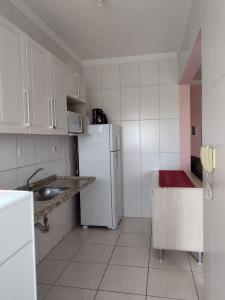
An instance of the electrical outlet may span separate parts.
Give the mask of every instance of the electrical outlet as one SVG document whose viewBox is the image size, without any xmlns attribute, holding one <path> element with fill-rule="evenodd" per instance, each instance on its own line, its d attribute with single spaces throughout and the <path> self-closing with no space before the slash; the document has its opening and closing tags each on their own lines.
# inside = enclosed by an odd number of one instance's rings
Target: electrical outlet
<svg viewBox="0 0 225 300">
<path fill-rule="evenodd" d="M 22 157 L 27 156 L 27 149 L 25 148 L 18 148 L 17 151 L 17 157 Z"/>
</svg>

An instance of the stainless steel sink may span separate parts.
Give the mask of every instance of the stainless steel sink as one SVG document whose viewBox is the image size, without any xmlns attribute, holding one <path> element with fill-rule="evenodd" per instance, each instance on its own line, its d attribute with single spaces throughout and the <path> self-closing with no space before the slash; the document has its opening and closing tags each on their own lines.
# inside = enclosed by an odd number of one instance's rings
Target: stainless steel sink
<svg viewBox="0 0 225 300">
<path fill-rule="evenodd" d="M 34 197 L 36 201 L 45 201 L 50 200 L 60 194 L 61 194 L 67 190 L 69 189 L 66 187 L 45 187 L 39 190 L 34 192 Z"/>
</svg>

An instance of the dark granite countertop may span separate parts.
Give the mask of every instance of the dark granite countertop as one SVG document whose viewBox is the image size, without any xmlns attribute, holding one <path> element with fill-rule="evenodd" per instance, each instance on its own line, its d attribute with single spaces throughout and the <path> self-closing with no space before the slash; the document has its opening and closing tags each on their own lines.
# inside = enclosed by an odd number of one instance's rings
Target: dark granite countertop
<svg viewBox="0 0 225 300">
<path fill-rule="evenodd" d="M 82 190 L 89 185 L 94 181 L 95 181 L 95 177 L 62 177 L 54 175 L 33 183 L 32 188 L 33 191 L 37 191 L 45 187 L 59 187 L 63 188 L 63 187 L 67 188 L 63 193 L 59 194 L 50 200 L 42 201 L 38 201 L 34 199 L 34 220 L 36 224 L 43 216 L 48 214 L 52 210 L 71 198 Z"/>
</svg>

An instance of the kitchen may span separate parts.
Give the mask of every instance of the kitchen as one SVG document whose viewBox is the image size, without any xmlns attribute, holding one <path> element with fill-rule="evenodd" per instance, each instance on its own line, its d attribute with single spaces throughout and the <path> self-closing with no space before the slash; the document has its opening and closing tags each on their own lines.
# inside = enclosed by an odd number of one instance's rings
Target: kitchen
<svg viewBox="0 0 225 300">
<path fill-rule="evenodd" d="M 209 3 L 204 3 L 200 0 L 172 0 L 172 5 L 164 0 L 154 1 L 71 0 L 66 3 L 56 0 L 42 2 L 34 0 L 0 0 L 0 300 L 59 300 L 63 299 L 100 300 L 135 300 L 181 299 L 200 300 L 223 299 L 223 291 L 217 286 L 223 272 L 213 245 L 222 248 L 222 241 L 217 236 L 217 219 L 210 214 L 216 208 L 221 221 L 222 203 L 212 209 L 212 199 L 221 199 L 217 189 L 223 178 L 221 170 L 223 156 L 218 145 L 223 145 L 215 128 L 223 126 L 221 112 L 217 110 L 218 123 L 208 97 L 220 100 L 223 93 L 208 95 L 208 91 L 222 81 L 222 64 L 216 64 L 217 70 L 213 69 L 213 59 L 210 51 L 206 52 L 214 24 L 210 18 Z M 198 118 L 202 120 L 202 130 L 198 130 L 199 125 L 191 124 L 190 109 L 190 87 L 197 87 L 202 94 L 198 102 L 204 107 Z M 196 151 L 197 173 L 192 167 L 191 138 L 199 138 L 200 142 Z M 207 13 L 204 20 L 199 12 L 204 8 Z M 219 11 L 219 3 L 213 12 Z"/>
</svg>

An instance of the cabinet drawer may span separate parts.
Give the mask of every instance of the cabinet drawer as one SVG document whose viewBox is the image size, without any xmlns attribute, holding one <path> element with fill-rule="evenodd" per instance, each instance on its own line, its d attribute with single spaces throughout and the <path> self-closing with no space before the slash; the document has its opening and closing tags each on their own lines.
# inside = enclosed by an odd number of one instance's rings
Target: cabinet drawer
<svg viewBox="0 0 225 300">
<path fill-rule="evenodd" d="M 25 196 L 24 200 L 22 200 L 0 211 L 0 246 L 1 244 L 0 251 L 0 265 L 7 259 L 20 249 L 26 244 L 33 239 L 33 199 L 32 194 Z"/>
<path fill-rule="evenodd" d="M 25 300 L 36 300 L 36 279 L 35 270 L 34 257 L 33 244 L 29 243 L 27 246 L 22 249 L 15 255 L 7 261 L 2 265 L 0 267 L 0 283 L 1 289 L 0 294 L 0 298 L 6 300 L 18 299 Z"/>
</svg>

